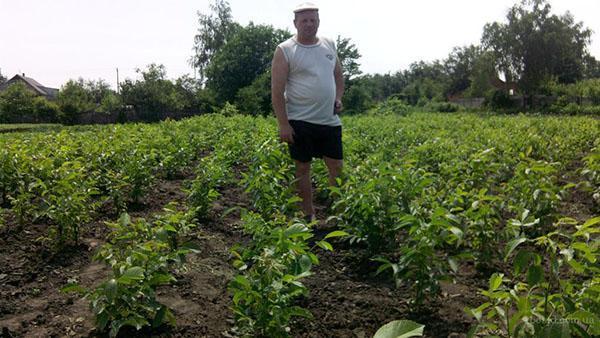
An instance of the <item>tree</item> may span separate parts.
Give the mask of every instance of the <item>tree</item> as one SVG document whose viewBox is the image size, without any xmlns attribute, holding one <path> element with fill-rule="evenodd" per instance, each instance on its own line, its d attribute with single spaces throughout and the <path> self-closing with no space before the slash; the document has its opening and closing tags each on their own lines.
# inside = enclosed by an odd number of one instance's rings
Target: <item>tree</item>
<svg viewBox="0 0 600 338">
<path fill-rule="evenodd" d="M 465 97 L 486 97 L 494 88 L 492 85 L 491 80 L 498 76 L 495 68 L 493 55 L 489 52 L 483 52 L 475 61 L 472 68 L 471 73 L 469 76 L 469 87 L 465 92 Z"/>
<path fill-rule="evenodd" d="M 446 91 L 448 81 L 448 77 L 442 64 L 437 60 L 433 62 L 415 62 L 410 65 L 410 69 L 404 72 L 407 83 L 403 89 L 401 95 L 409 104 L 414 105 L 422 103 L 429 100 L 444 101 L 444 94 Z"/>
<path fill-rule="evenodd" d="M 33 99 L 32 106 L 36 122 L 56 122 L 61 114 L 60 109 L 57 103 L 49 101 L 43 97 L 39 96 Z"/>
<path fill-rule="evenodd" d="M 518 4 L 514 5 L 507 14 L 507 23 L 497 23 L 485 24 L 482 40 L 484 48 L 493 52 L 496 60 L 496 68 L 505 74 L 507 81 L 517 81 L 521 90 L 526 93 L 532 94 L 546 82 L 555 78 L 559 83 L 571 83 L 583 78 L 583 61 L 587 53 L 587 46 L 590 41 L 591 31 L 583 26 L 583 22 L 575 23 L 573 16 L 568 12 L 562 16 L 550 15 L 551 5 L 545 0 L 523 0 Z"/>
<path fill-rule="evenodd" d="M 8 86 L 4 91 L 0 92 L 0 122 L 14 122 L 21 118 L 29 116 L 33 116 L 34 113 L 33 102 L 36 95 L 31 91 L 21 82 L 17 82 Z"/>
<path fill-rule="evenodd" d="M 198 18 L 199 28 L 194 38 L 194 47 L 193 45 L 194 55 L 190 58 L 190 63 L 198 72 L 200 82 L 203 83 L 206 79 L 206 70 L 213 57 L 227 42 L 240 26 L 232 20 L 230 4 L 225 0 L 215 0 L 210 6 L 213 13 L 209 14 L 205 14 L 198 12 Z"/>
<path fill-rule="evenodd" d="M 277 45 L 292 35 L 287 31 L 278 29 L 265 25 L 255 25 L 251 22 L 248 26 L 238 29 L 231 39 L 220 49 L 216 52 L 206 70 L 207 80 L 205 84 L 217 94 L 217 102 L 221 104 L 227 101 L 232 102 L 235 98 L 238 90 L 250 85 L 257 78 L 269 69 L 273 54 Z"/>
<path fill-rule="evenodd" d="M 1 72 L 1 68 L 0 71 L 0 84 L 1 84 L 7 81 L 7 79 Z"/>
<path fill-rule="evenodd" d="M 600 78 L 600 61 L 595 58 L 595 57 L 590 55 L 586 55 L 584 59 L 584 78 L 587 79 L 591 79 Z"/>
<path fill-rule="evenodd" d="M 444 62 L 444 67 L 448 77 L 448 85 L 445 92 L 446 97 L 452 96 L 463 92 L 470 87 L 472 74 L 477 63 L 482 54 L 481 48 L 479 46 L 469 45 L 471 46 L 459 47 L 455 47 Z"/>
<path fill-rule="evenodd" d="M 184 108 L 183 102 L 179 101 L 173 83 L 166 78 L 166 70 L 164 65 L 150 64 L 145 70 L 137 69 L 136 72 L 141 75 L 141 80 L 133 81 L 129 79 L 125 80 L 121 85 L 121 94 L 124 105 L 131 105 L 144 121 L 158 121 L 169 112 L 180 111 Z"/>
<path fill-rule="evenodd" d="M 272 112 L 271 103 L 271 74 L 270 70 L 268 70 L 256 78 L 249 86 L 242 88 L 238 91 L 236 96 L 235 105 L 241 113 L 252 115 L 268 115 Z"/>
<path fill-rule="evenodd" d="M 359 70 L 360 64 L 356 61 L 361 57 L 355 44 L 351 43 L 350 38 L 342 38 L 338 34 L 336 41 L 337 52 L 340 63 L 342 68 L 342 73 L 347 84 L 350 79 L 363 73 Z"/>
<path fill-rule="evenodd" d="M 78 81 L 73 80 L 69 80 L 66 84 L 62 86 L 58 96 L 58 104 L 62 113 L 61 118 L 62 122 L 69 124 L 75 123 L 77 116 L 82 113 L 93 111 L 96 105 L 89 91 L 85 87 L 84 80 L 80 78 Z"/>
<path fill-rule="evenodd" d="M 91 101 L 98 105 L 108 96 L 115 92 L 110 89 L 110 85 L 105 81 L 101 79 L 95 81 L 93 80 L 83 81 L 83 79 L 78 79 L 84 89 L 87 91 Z"/>
<path fill-rule="evenodd" d="M 370 87 L 363 82 L 357 82 L 347 89 L 345 94 L 343 97 L 343 101 L 344 109 L 346 114 L 352 114 L 363 113 L 373 106 L 373 97 L 370 92 L 371 87 Z"/>
</svg>

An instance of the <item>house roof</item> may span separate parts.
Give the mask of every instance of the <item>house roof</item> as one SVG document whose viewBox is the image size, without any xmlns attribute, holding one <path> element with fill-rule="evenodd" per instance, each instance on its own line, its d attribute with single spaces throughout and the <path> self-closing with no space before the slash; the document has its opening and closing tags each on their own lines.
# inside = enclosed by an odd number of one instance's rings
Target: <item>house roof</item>
<svg viewBox="0 0 600 338">
<path fill-rule="evenodd" d="M 34 79 L 24 75 L 16 74 L 14 77 L 7 81 L 6 80 L 5 86 L 9 84 L 13 83 L 17 80 L 20 80 L 24 82 L 41 95 L 46 96 L 51 96 L 53 97 L 57 95 L 58 89 L 54 88 L 46 87 L 42 85 Z"/>
</svg>

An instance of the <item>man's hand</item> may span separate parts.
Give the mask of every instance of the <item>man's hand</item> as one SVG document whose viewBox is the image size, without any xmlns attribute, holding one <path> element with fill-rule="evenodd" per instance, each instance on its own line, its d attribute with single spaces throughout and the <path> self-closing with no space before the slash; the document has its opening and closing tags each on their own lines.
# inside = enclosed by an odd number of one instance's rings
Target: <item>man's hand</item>
<svg viewBox="0 0 600 338">
<path fill-rule="evenodd" d="M 335 100 L 334 107 L 334 113 L 336 114 L 340 114 L 343 108 L 343 105 L 341 100 Z"/>
<path fill-rule="evenodd" d="M 282 125 L 279 129 L 279 133 L 280 141 L 283 142 L 290 144 L 294 143 L 294 133 L 293 129 L 289 123 L 287 124 Z"/>
</svg>

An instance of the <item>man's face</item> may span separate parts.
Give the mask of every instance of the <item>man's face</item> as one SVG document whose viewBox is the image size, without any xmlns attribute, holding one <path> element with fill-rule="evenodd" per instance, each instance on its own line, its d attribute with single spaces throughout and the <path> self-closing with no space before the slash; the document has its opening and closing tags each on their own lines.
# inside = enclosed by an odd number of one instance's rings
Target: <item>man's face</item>
<svg viewBox="0 0 600 338">
<path fill-rule="evenodd" d="M 294 23 L 299 35 L 306 37 L 312 37 L 316 35 L 319 25 L 319 20 L 318 11 L 306 11 L 295 14 L 295 18 Z"/>
</svg>

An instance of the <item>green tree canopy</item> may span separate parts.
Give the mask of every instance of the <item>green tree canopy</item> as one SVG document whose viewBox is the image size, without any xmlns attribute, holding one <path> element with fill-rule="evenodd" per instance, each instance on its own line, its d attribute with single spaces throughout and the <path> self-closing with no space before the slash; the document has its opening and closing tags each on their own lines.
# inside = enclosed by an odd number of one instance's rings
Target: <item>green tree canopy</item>
<svg viewBox="0 0 600 338">
<path fill-rule="evenodd" d="M 222 0 L 215 0 L 210 6 L 212 13 L 206 14 L 198 12 L 198 21 L 199 27 L 197 33 L 194 37 L 194 47 L 193 45 L 194 54 L 190 60 L 190 64 L 198 71 L 199 79 L 202 84 L 206 78 L 206 70 L 213 57 L 227 42 L 240 26 L 232 20 L 231 9 L 228 1 Z"/>
<path fill-rule="evenodd" d="M 461 93 L 471 86 L 472 76 L 474 69 L 482 54 L 481 48 L 479 46 L 471 45 L 470 46 L 460 47 L 455 47 L 444 62 L 444 70 L 448 76 L 448 84 L 445 93 L 446 97 Z"/>
<path fill-rule="evenodd" d="M 421 102 L 432 100 L 443 101 L 447 86 L 448 81 L 448 77 L 443 64 L 437 60 L 432 62 L 415 62 L 410 65 L 410 69 L 404 72 L 404 76 L 407 82 L 406 86 L 403 89 L 401 95 L 410 105 L 415 105 Z"/>
<path fill-rule="evenodd" d="M 584 60 L 587 54 L 587 46 L 590 41 L 591 31 L 583 26 L 581 22 L 577 23 L 569 12 L 561 16 L 551 14 L 551 5 L 545 0 L 523 0 L 518 4 L 514 5 L 507 14 L 507 23 L 496 22 L 485 25 L 482 40 L 483 47 L 494 53 L 497 69 L 505 74 L 507 81 L 517 81 L 521 90 L 527 93 L 534 93 L 544 82 L 555 79 L 560 83 L 571 83 L 583 78 Z"/>
<path fill-rule="evenodd" d="M 206 86 L 216 93 L 218 102 L 223 103 L 227 101 L 233 102 L 239 89 L 249 86 L 253 81 L 269 69 L 274 50 L 278 44 L 292 36 L 288 31 L 276 29 L 269 25 L 255 25 L 251 22 L 248 26 L 239 28 L 230 40 L 219 50 L 215 54 L 206 70 L 207 78 Z"/>
<path fill-rule="evenodd" d="M 121 83 L 121 98 L 124 105 L 128 106 L 132 106 L 142 119 L 146 121 L 156 121 L 164 117 L 169 113 L 180 112 L 195 114 L 212 111 L 214 103 L 213 95 L 209 90 L 201 89 L 197 81 L 190 77 L 185 75 L 177 79 L 173 82 L 167 78 L 166 70 L 163 65 L 151 64 L 144 69 L 136 69 L 141 78 L 135 81 L 128 79 Z"/>
<path fill-rule="evenodd" d="M 69 80 L 66 84 L 62 86 L 58 96 L 58 103 L 62 112 L 62 120 L 66 123 L 74 123 L 78 114 L 93 111 L 96 106 L 92 94 L 86 87 L 84 80 L 80 78 L 79 80 Z"/>
<path fill-rule="evenodd" d="M 31 115 L 34 113 L 33 105 L 35 94 L 31 91 L 21 82 L 17 82 L 8 86 L 4 91 L 0 92 L 0 122 L 12 122 L 21 117 Z"/>
<path fill-rule="evenodd" d="M 488 93 L 494 89 L 491 83 L 491 80 L 498 76 L 494 62 L 494 58 L 491 52 L 482 52 L 473 64 L 469 77 L 469 87 L 465 92 L 465 96 L 470 97 L 484 97 L 488 95 Z"/>
<path fill-rule="evenodd" d="M 165 113 L 179 109 L 177 98 L 174 94 L 174 88 L 173 83 L 166 78 L 166 70 L 163 65 L 149 64 L 145 70 L 137 69 L 136 72 L 141 75 L 141 79 L 134 81 L 128 79 L 121 83 L 121 95 L 124 104 L 132 106 L 141 116 L 144 120 L 151 121 L 159 120 Z"/>
<path fill-rule="evenodd" d="M 347 84 L 350 79 L 359 75 L 363 72 L 360 71 L 360 65 L 357 61 L 361 56 L 355 44 L 351 42 L 351 38 L 343 38 L 338 35 L 336 41 L 336 45 L 338 57 L 342 68 L 342 73 Z"/>
</svg>

